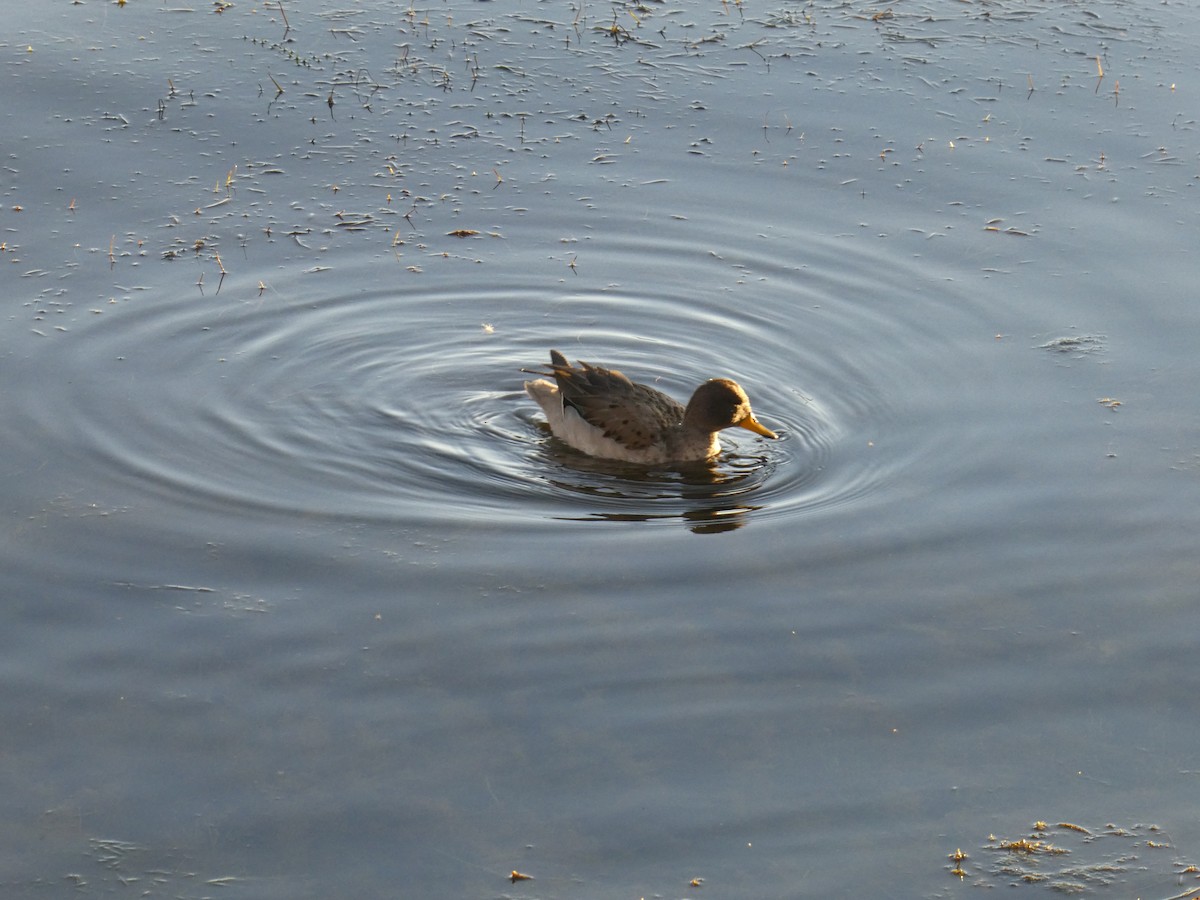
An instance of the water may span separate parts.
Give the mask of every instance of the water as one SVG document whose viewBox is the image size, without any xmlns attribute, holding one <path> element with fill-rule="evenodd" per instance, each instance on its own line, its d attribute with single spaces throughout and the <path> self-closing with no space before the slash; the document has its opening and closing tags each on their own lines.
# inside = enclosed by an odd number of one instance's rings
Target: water
<svg viewBox="0 0 1200 900">
<path fill-rule="evenodd" d="M 3 501 L 0 749 L 7 766 L 0 876 L 7 896 L 691 896 L 956 896 L 995 884 L 1042 896 L 1070 881 L 1095 896 L 1170 896 L 1196 884 L 1197 712 L 1191 663 L 1197 631 L 1196 229 L 1195 12 L 1161 4 L 922 4 L 881 15 L 840 4 L 711 7 L 283 6 L 151 8 L 90 3 L 8 16 L 4 158 Z M 545 363 L 549 348 L 621 369 L 682 399 L 705 377 L 736 377 L 779 442 L 733 436 L 712 468 L 635 470 L 577 456 L 548 437 L 518 369 Z M 1070 854 L 1016 853 L 999 843 L 1047 839 Z"/>
</svg>

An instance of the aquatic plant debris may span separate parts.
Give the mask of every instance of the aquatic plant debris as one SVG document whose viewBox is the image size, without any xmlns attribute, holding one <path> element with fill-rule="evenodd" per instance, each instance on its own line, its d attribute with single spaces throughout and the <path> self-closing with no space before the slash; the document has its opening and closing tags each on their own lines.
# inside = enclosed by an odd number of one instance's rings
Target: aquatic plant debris
<svg viewBox="0 0 1200 900">
<path fill-rule="evenodd" d="M 1011 838 L 989 834 L 981 847 L 984 862 L 972 866 L 970 856 L 959 848 L 948 854 L 947 871 L 953 876 L 976 887 L 1038 885 L 1063 894 L 1098 894 L 1101 889 L 1118 887 L 1124 896 L 1157 897 L 1161 900 L 1189 900 L 1200 897 L 1200 867 L 1182 860 L 1176 850 L 1174 843 L 1160 826 L 1151 824 L 1085 826 L 1063 820 L 1053 824 L 1038 819 L 1027 834 Z M 1161 898 L 1149 886 L 1173 883 L 1187 890 Z M 1112 890 L 1105 890 L 1103 896 L 1113 896 Z"/>
<path fill-rule="evenodd" d="M 1053 339 L 1037 346 L 1039 349 L 1043 349 L 1053 352 L 1080 356 L 1096 352 L 1103 351 L 1106 347 L 1106 336 L 1096 334 L 1086 334 L 1075 336 L 1065 336 Z"/>
</svg>

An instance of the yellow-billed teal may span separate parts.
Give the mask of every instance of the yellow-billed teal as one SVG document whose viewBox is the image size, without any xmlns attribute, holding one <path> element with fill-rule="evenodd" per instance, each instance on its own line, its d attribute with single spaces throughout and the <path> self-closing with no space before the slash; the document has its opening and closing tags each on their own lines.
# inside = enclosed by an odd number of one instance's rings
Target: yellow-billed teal
<svg viewBox="0 0 1200 900">
<path fill-rule="evenodd" d="M 735 381 L 723 378 L 709 380 L 696 389 L 686 407 L 651 387 L 633 382 L 619 371 L 580 361 L 573 367 L 561 353 L 551 349 L 551 362 L 547 370 L 521 370 L 534 374 L 552 376 L 553 382 L 543 379 L 524 382 L 525 389 L 544 411 L 553 434 L 570 446 L 592 456 L 643 464 L 707 460 L 720 452 L 717 431 L 736 426 L 773 439 L 778 436 L 755 419 L 746 393 Z"/>
</svg>

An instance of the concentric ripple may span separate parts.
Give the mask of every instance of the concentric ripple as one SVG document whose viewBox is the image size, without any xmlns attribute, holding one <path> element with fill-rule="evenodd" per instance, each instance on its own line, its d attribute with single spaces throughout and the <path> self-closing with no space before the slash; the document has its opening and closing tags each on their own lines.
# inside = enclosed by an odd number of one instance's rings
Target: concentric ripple
<svg viewBox="0 0 1200 900">
<path fill-rule="evenodd" d="M 516 280 L 470 291 L 428 278 L 417 291 L 372 290 L 347 297 L 332 295 L 254 298 L 135 299 L 91 322 L 71 359 L 75 368 L 28 413 L 39 421 L 31 433 L 55 436 L 127 487 L 214 509 L 397 522 L 678 522 L 700 530 L 722 530 L 762 516 L 804 515 L 832 505 L 862 501 L 883 488 L 914 447 L 879 454 L 872 448 L 898 422 L 897 396 L 919 378 L 910 361 L 922 331 L 901 312 L 907 306 L 846 302 L 836 275 L 847 247 L 817 248 L 806 265 L 782 265 L 766 245 L 760 255 L 743 250 L 735 261 L 711 254 L 693 273 L 710 288 L 700 293 L 679 282 L 652 284 L 644 294 L 620 284 L 571 293 L 563 283 L 532 290 Z M 776 441 L 725 432 L 722 455 L 711 465 L 646 469 L 586 458 L 549 437 L 536 406 L 523 394 L 521 367 L 544 364 L 551 346 L 577 358 L 614 366 L 683 400 L 706 377 L 732 376 L 746 387 L 759 417 L 782 436 Z M 894 358 L 877 349 L 866 359 L 855 350 L 880 328 L 893 334 Z M 604 254 L 644 265 L 645 249 L 613 243 Z M 883 297 L 889 286 L 855 284 L 855 288 Z"/>
</svg>

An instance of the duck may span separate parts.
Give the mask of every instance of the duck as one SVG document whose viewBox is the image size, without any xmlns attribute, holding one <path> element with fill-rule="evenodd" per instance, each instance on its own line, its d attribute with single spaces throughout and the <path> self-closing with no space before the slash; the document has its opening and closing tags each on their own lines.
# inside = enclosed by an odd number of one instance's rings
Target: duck
<svg viewBox="0 0 1200 900">
<path fill-rule="evenodd" d="M 718 432 L 729 427 L 740 427 L 773 440 L 779 436 L 756 420 L 746 393 L 738 383 L 728 378 L 712 378 L 696 388 L 686 407 L 659 390 L 634 382 L 617 370 L 581 361 L 573 366 L 558 350 L 551 350 L 548 369 L 522 369 L 524 373 L 549 376 L 524 382 L 525 391 L 543 409 L 552 433 L 571 447 L 593 457 L 639 464 L 687 463 L 710 460 L 720 452 Z"/>
</svg>

